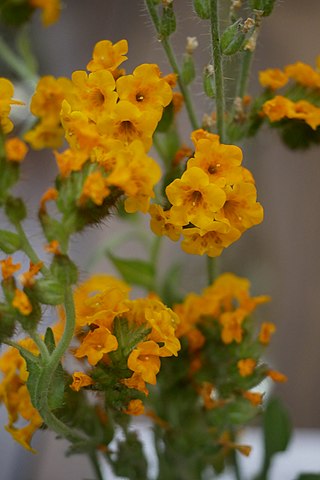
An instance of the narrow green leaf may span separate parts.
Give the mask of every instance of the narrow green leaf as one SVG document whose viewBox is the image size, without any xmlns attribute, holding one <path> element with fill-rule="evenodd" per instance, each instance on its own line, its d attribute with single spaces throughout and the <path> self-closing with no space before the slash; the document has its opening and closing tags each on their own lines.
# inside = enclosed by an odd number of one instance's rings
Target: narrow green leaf
<svg viewBox="0 0 320 480">
<path fill-rule="evenodd" d="M 302 473 L 304 474 L 300 474 L 300 476 L 295 480 L 320 480 L 320 473 Z"/>
<path fill-rule="evenodd" d="M 144 287 L 149 290 L 153 289 L 155 278 L 155 268 L 150 262 L 142 260 L 128 259 L 123 259 L 115 256 L 108 251 L 108 257 L 126 282 L 130 284 L 138 285 Z"/>
<path fill-rule="evenodd" d="M 265 448 L 265 454 L 267 459 L 270 460 L 273 455 L 279 452 L 285 451 L 289 443 L 292 431 L 290 419 L 287 412 L 279 399 L 273 398 L 268 402 L 263 419 L 264 434 Z"/>
<path fill-rule="evenodd" d="M 20 237 L 16 234 L 15 233 L 3 230 L 0 230 L 0 249 L 6 253 L 9 254 L 13 253 L 18 250 L 21 246 L 21 242 Z"/>
</svg>

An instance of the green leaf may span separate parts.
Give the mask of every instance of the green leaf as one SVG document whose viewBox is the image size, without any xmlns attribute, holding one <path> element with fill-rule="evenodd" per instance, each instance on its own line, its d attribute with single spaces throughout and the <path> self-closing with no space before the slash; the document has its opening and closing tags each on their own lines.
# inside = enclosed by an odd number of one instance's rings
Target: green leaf
<svg viewBox="0 0 320 480">
<path fill-rule="evenodd" d="M 0 249 L 6 253 L 9 254 L 13 253 L 18 250 L 21 246 L 21 242 L 20 237 L 16 234 L 15 233 L 3 230 L 0 230 Z"/>
<path fill-rule="evenodd" d="M 255 477 L 255 480 L 266 480 L 268 477 L 268 473 L 274 454 L 285 451 L 290 441 L 292 430 L 291 423 L 287 412 L 280 400 L 276 398 L 272 398 L 267 405 L 263 417 L 264 442 L 265 454 L 264 461 L 259 475 Z"/>
<path fill-rule="evenodd" d="M 53 278 L 41 278 L 37 280 L 32 290 L 36 299 L 41 303 L 49 305 L 61 305 L 64 301 L 64 293 L 65 295 L 64 285 L 57 280 Z"/>
<path fill-rule="evenodd" d="M 239 51 L 243 46 L 246 39 L 246 35 L 242 30 L 242 18 L 239 18 L 238 20 L 228 27 L 225 30 L 222 34 L 221 39 L 221 50 L 224 55 L 232 55 Z"/>
<path fill-rule="evenodd" d="M 63 285 L 72 285 L 76 283 L 78 278 L 78 271 L 76 266 L 70 259 L 67 255 L 55 255 L 50 268 L 52 273 L 57 280 Z"/>
<path fill-rule="evenodd" d="M 273 398 L 268 402 L 264 415 L 263 420 L 265 447 L 265 453 L 267 458 L 270 459 L 275 453 L 285 451 L 288 445 L 291 435 L 291 423 L 288 414 L 279 399 Z"/>
<path fill-rule="evenodd" d="M 33 361 L 32 357 L 22 350 L 19 350 L 20 355 L 23 357 L 26 362 L 27 366 L 27 370 L 29 373 L 27 381 L 27 386 L 30 396 L 33 405 L 37 408 L 37 390 L 39 378 L 40 378 L 41 370 L 37 357 Z"/>
<path fill-rule="evenodd" d="M 173 304 L 183 302 L 183 294 L 179 292 L 178 286 L 180 285 L 181 281 L 182 269 L 182 265 L 179 263 L 174 263 L 169 269 L 166 273 L 163 282 L 162 288 L 161 297 L 163 301 L 167 306 L 172 307 Z"/>
<path fill-rule="evenodd" d="M 140 440 L 138 438 L 136 432 L 128 431 L 125 440 L 118 443 L 117 450 L 117 456 L 115 460 L 112 460 L 112 466 L 115 473 L 118 476 L 129 478 L 132 480 L 139 480 L 148 478 L 147 471 L 147 463 Z"/>
<path fill-rule="evenodd" d="M 320 480 L 320 473 L 303 473 L 295 480 Z"/>
<path fill-rule="evenodd" d="M 54 374 L 50 385 L 48 399 L 48 403 L 51 410 L 59 408 L 63 405 L 65 385 L 66 385 L 65 378 L 65 373 L 60 362 Z M 54 351 L 56 346 L 54 336 L 52 329 L 49 326 L 46 331 L 44 340 L 50 354 Z"/>
<path fill-rule="evenodd" d="M 116 256 L 108 252 L 108 257 L 126 282 L 130 284 L 138 285 L 144 287 L 149 290 L 153 289 L 155 278 L 155 270 L 154 265 L 147 261 L 142 260 L 128 259 L 123 259 Z"/>
<path fill-rule="evenodd" d="M 118 350 L 115 352 L 110 352 L 109 354 L 112 358 L 112 355 L 118 356 L 120 353 L 126 365 L 128 355 L 132 352 L 131 351 L 136 347 L 136 345 L 143 341 L 150 332 L 152 328 L 148 328 L 146 324 L 141 325 L 137 327 L 133 325 L 128 323 L 127 319 L 123 318 L 116 318 L 114 321 L 114 334 L 117 338 L 118 342 Z"/>
<path fill-rule="evenodd" d="M 171 102 L 168 106 L 164 108 L 162 116 L 160 121 L 157 126 L 156 131 L 157 132 L 166 132 L 170 127 L 173 121 L 174 117 L 174 111 L 173 102 Z"/>
</svg>

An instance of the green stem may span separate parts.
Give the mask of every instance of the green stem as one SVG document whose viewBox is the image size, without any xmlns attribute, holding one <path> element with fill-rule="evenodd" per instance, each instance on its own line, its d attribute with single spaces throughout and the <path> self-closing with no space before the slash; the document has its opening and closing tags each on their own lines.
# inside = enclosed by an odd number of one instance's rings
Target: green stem
<svg viewBox="0 0 320 480">
<path fill-rule="evenodd" d="M 104 477 L 101 470 L 100 465 L 99 459 L 96 451 L 93 451 L 89 453 L 89 457 L 91 462 L 91 464 L 96 475 L 96 480 L 104 480 Z"/>
<path fill-rule="evenodd" d="M 34 342 L 38 348 L 40 352 L 42 359 L 42 360 L 46 362 L 49 361 L 49 356 L 50 356 L 46 345 L 38 333 L 34 331 L 28 331 L 28 334 L 30 337 Z"/>
<path fill-rule="evenodd" d="M 232 455 L 233 459 L 233 463 L 235 478 L 237 480 L 242 480 L 241 471 L 239 465 L 237 454 L 235 451 L 234 451 Z"/>
<path fill-rule="evenodd" d="M 240 98 L 242 99 L 245 95 L 247 91 L 247 87 L 249 78 L 249 73 L 250 73 L 253 56 L 253 52 L 249 50 L 246 50 L 243 54 L 240 66 L 240 70 L 239 74 L 238 81 L 236 88 L 236 92 L 235 96 Z"/>
<path fill-rule="evenodd" d="M 29 69 L 17 54 L 13 51 L 11 49 L 4 41 L 0 36 L 0 57 L 22 80 L 26 80 L 30 82 L 34 87 L 37 82 L 37 77 Z"/>
<path fill-rule="evenodd" d="M 213 56 L 215 79 L 216 103 L 216 115 L 217 129 L 221 143 L 225 142 L 225 103 L 224 84 L 222 60 L 222 56 L 220 42 L 219 24 L 218 5 L 218 0 L 210 0 L 210 5 L 211 17 L 210 15 L 211 25 L 212 51 Z"/>
<path fill-rule="evenodd" d="M 64 332 L 57 346 L 50 356 L 49 361 L 47 362 L 43 362 L 43 366 L 37 386 L 37 396 L 36 406 L 40 414 L 47 426 L 58 434 L 72 441 L 87 441 L 87 439 L 77 433 L 71 428 L 66 425 L 59 419 L 58 419 L 50 409 L 48 399 L 49 401 L 50 388 L 54 374 L 64 354 L 69 346 L 72 339 L 75 326 L 75 311 L 73 299 L 73 295 L 71 287 L 67 287 L 65 298 L 66 323 Z"/>
<path fill-rule="evenodd" d="M 19 222 L 15 222 L 14 225 L 19 236 L 22 244 L 22 249 L 29 258 L 33 264 L 36 264 L 41 262 L 37 254 L 30 243 L 26 235 L 22 226 Z M 45 275 L 49 275 L 50 273 L 48 268 L 43 264 L 41 268 L 41 272 Z"/>
<path fill-rule="evenodd" d="M 184 98 L 185 105 L 189 118 L 191 125 L 194 130 L 198 129 L 198 122 L 194 111 L 190 94 L 188 87 L 185 85 L 181 79 L 181 73 L 173 50 L 168 37 L 164 37 L 160 35 L 160 22 L 156 8 L 153 0 L 145 0 L 145 2 L 148 12 L 153 23 L 159 36 L 161 42 L 170 64 L 174 72 L 177 76 L 177 79 L 180 90 Z"/>
<path fill-rule="evenodd" d="M 17 343 L 11 340 L 4 340 L 3 343 L 7 345 L 17 349 L 21 355 L 33 362 L 36 363 L 39 361 L 39 358 L 23 347 Z"/>
<path fill-rule="evenodd" d="M 179 67 L 172 48 L 168 38 L 164 38 L 161 43 L 162 43 L 164 49 L 174 73 L 177 75 L 177 81 L 181 92 L 184 98 L 185 105 L 189 118 L 192 128 L 195 130 L 199 128 L 197 119 L 194 111 L 192 102 L 189 90 L 187 86 L 183 82 L 181 79 L 181 75 Z"/>
<path fill-rule="evenodd" d="M 211 257 L 207 257 L 206 259 L 207 263 L 207 269 L 208 281 L 208 285 L 211 285 L 215 279 L 217 275 L 216 274 L 216 267 L 217 267 L 216 263 L 216 259 Z"/>
</svg>

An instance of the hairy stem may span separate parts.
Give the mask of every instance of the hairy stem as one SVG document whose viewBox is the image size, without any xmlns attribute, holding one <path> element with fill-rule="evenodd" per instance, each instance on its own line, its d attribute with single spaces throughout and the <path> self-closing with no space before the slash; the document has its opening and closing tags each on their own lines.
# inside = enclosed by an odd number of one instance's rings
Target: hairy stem
<svg viewBox="0 0 320 480">
<path fill-rule="evenodd" d="M 221 143 L 225 142 L 225 104 L 224 81 L 223 74 L 222 57 L 220 41 L 218 6 L 218 0 L 211 0 L 210 5 L 211 17 L 210 15 L 211 25 L 212 53 L 213 57 L 215 78 L 216 104 L 216 117 L 217 129 Z"/>
<path fill-rule="evenodd" d="M 35 74 L 28 68 L 20 57 L 6 44 L 4 40 L 0 36 L 0 57 L 21 79 L 25 81 L 29 81 L 34 87 L 37 82 L 37 78 Z"/>
<path fill-rule="evenodd" d="M 36 264 L 41 262 L 37 254 L 33 248 L 26 235 L 23 228 L 19 222 L 15 222 L 14 225 L 19 236 L 22 244 L 22 249 L 24 252 L 29 258 L 33 264 Z M 48 275 L 50 273 L 48 268 L 43 264 L 41 268 L 41 271 L 44 275 Z"/>
</svg>

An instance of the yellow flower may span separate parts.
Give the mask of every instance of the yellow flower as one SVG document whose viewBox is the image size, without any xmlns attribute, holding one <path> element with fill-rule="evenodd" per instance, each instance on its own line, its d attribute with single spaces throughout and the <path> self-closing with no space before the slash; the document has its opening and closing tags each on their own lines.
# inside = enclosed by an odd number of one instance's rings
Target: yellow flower
<svg viewBox="0 0 320 480">
<path fill-rule="evenodd" d="M 5 146 L 6 158 L 10 161 L 19 163 L 23 161 L 28 151 L 28 148 L 26 144 L 21 140 L 17 137 L 12 137 L 14 138 L 6 139 L 5 142 Z"/>
<path fill-rule="evenodd" d="M 248 183 L 242 182 L 235 185 L 227 187 L 225 191 L 227 196 L 226 201 L 222 209 L 223 215 L 229 220 L 230 224 L 241 232 L 249 228 L 262 222 L 263 218 L 263 209 L 260 203 L 256 202 L 256 198 L 257 194 L 256 189 L 253 183 Z"/>
<path fill-rule="evenodd" d="M 259 335 L 259 339 L 260 343 L 264 345 L 268 345 L 270 341 L 270 339 L 272 335 L 276 330 L 276 329 L 275 325 L 271 322 L 266 322 L 262 323 Z"/>
<path fill-rule="evenodd" d="M 116 337 L 111 333 L 109 329 L 100 326 L 87 334 L 78 348 L 75 353 L 75 358 L 81 358 L 87 355 L 88 361 L 91 365 L 95 365 L 103 358 L 104 354 L 117 350 L 118 346 L 118 342 Z"/>
<path fill-rule="evenodd" d="M 259 81 L 262 86 L 266 88 L 271 88 L 269 89 L 275 90 L 279 89 L 286 85 L 289 79 L 287 74 L 285 73 L 281 70 L 277 68 L 273 69 L 268 69 L 259 72 Z"/>
<path fill-rule="evenodd" d="M 80 171 L 85 162 L 88 160 L 88 155 L 81 150 L 68 149 L 60 153 L 56 151 L 54 153 L 60 174 L 63 177 L 68 177 L 72 171 Z"/>
<path fill-rule="evenodd" d="M 268 370 L 267 373 L 268 376 L 274 381 L 282 383 L 286 382 L 288 379 L 286 375 L 278 371 L 274 370 Z"/>
<path fill-rule="evenodd" d="M 172 90 L 166 81 L 160 78 L 160 71 L 158 66 L 154 64 L 141 64 L 133 72 L 133 74 L 120 77 L 116 83 L 116 88 L 120 99 L 129 101 L 139 108 L 142 112 L 149 111 L 154 111 L 158 115 L 158 119 L 160 119 L 162 113 L 163 107 L 167 106 L 172 100 Z"/>
<path fill-rule="evenodd" d="M 302 62 L 297 62 L 294 64 L 292 64 L 285 67 L 285 74 L 290 78 L 294 80 L 304 86 L 314 88 L 320 88 L 320 74 L 316 71 L 309 65 Z"/>
<path fill-rule="evenodd" d="M 99 70 L 88 75 L 85 71 L 75 71 L 72 75 L 72 80 L 75 87 L 75 95 L 78 101 L 75 101 L 75 105 L 72 105 L 73 110 L 82 110 L 91 120 L 96 121 L 103 112 L 103 111 L 112 109 L 119 97 L 115 91 L 115 82 L 114 78 L 110 72 L 106 70 Z"/>
<path fill-rule="evenodd" d="M 72 384 L 70 386 L 71 390 L 78 391 L 82 388 L 93 384 L 94 383 L 91 377 L 88 375 L 82 372 L 74 372 L 72 376 L 73 380 Z"/>
<path fill-rule="evenodd" d="M 18 310 L 23 315 L 28 316 L 32 311 L 32 306 L 28 297 L 24 292 L 16 288 L 14 297 L 12 302 L 12 306 Z"/>
<path fill-rule="evenodd" d="M 207 228 L 213 221 L 215 213 L 222 207 L 226 200 L 226 196 L 223 190 L 216 185 L 210 183 L 209 177 L 201 168 L 195 167 L 191 167 L 184 172 L 181 179 L 177 179 L 167 186 L 166 191 L 167 196 L 172 206 L 170 215 L 173 223 L 182 226 L 190 223 L 201 228 Z"/>
<path fill-rule="evenodd" d="M 219 145 L 219 135 L 211 133 L 206 130 L 202 129 L 197 129 L 192 132 L 191 137 L 192 141 L 197 149 L 198 142 L 205 139 L 208 140 L 213 143 L 218 143 Z"/>
<path fill-rule="evenodd" d="M 160 205 L 152 204 L 149 209 L 149 213 L 151 217 L 150 224 L 151 229 L 155 234 L 160 236 L 165 235 L 169 237 L 172 241 L 178 241 L 181 235 L 182 227 L 174 224 L 170 221 L 170 210 L 164 211 Z"/>
<path fill-rule="evenodd" d="M 206 254 L 211 257 L 215 257 L 221 254 L 223 249 L 227 247 L 239 239 L 241 235 L 240 231 L 233 227 L 226 221 L 213 221 L 206 229 L 192 228 L 185 228 L 182 232 L 184 239 L 181 245 L 182 249 L 187 253 L 201 255 Z"/>
<path fill-rule="evenodd" d="M 10 256 L 3 260 L 0 260 L 0 264 L 1 268 L 2 276 L 4 280 L 11 277 L 13 274 L 21 268 L 21 264 L 20 263 L 14 264 L 12 262 L 12 257 Z"/>
<path fill-rule="evenodd" d="M 29 270 L 19 276 L 19 279 L 24 287 L 31 287 L 34 285 L 35 281 L 34 277 L 37 275 L 43 266 L 43 262 L 38 262 L 37 264 L 33 264 L 30 260 L 30 263 Z"/>
<path fill-rule="evenodd" d="M 156 376 L 160 369 L 160 348 L 156 342 L 152 341 L 147 341 L 139 344 L 130 354 L 128 358 L 128 368 L 133 371 L 141 375 L 141 378 L 146 382 L 152 384 L 156 384 Z"/>
<path fill-rule="evenodd" d="M 129 310 L 124 301 L 127 299 L 130 288 L 126 283 L 109 275 L 97 274 L 91 277 L 76 288 L 74 292 L 74 297 L 76 313 L 76 319 L 77 329 L 83 326 L 93 324 L 102 326 L 111 329 L 114 317 Z"/>
<path fill-rule="evenodd" d="M 5 78 L 0 77 L 0 127 L 3 133 L 6 134 L 12 131 L 13 127 L 13 123 L 11 121 L 8 117 L 10 113 L 11 109 L 11 105 L 23 105 L 23 102 L 18 101 L 13 99 L 12 98 L 14 92 L 14 88 L 11 82 Z"/>
<path fill-rule="evenodd" d="M 54 255 L 61 255 L 61 251 L 59 242 L 56 240 L 52 240 L 50 243 L 45 245 L 44 247 L 45 251 Z"/>
<path fill-rule="evenodd" d="M 156 128 L 158 121 L 158 116 L 151 111 L 141 112 L 138 107 L 137 107 L 127 100 L 120 100 L 111 111 L 103 113 L 97 123 L 98 130 L 100 134 L 122 141 L 126 146 L 135 140 L 139 140 L 145 145 L 145 152 L 149 149 L 152 143 L 152 136 Z"/>
<path fill-rule="evenodd" d="M 250 403 L 254 406 L 258 406 L 262 404 L 263 396 L 264 395 L 258 392 L 257 392 L 246 391 L 242 393 L 243 397 L 250 401 Z"/>
<path fill-rule="evenodd" d="M 242 160 L 242 152 L 239 147 L 232 145 L 226 145 L 222 144 L 217 140 L 213 141 L 210 139 L 203 138 L 205 139 L 198 139 L 196 143 L 196 149 L 194 157 L 189 159 L 187 163 L 187 168 L 198 167 L 202 169 L 209 177 L 211 183 L 215 183 L 223 188 L 227 184 L 233 184 L 240 181 L 242 177 L 242 168 L 240 167 Z"/>
<path fill-rule="evenodd" d="M 271 122 L 279 121 L 288 115 L 292 107 L 293 102 L 290 100 L 282 96 L 275 96 L 274 98 L 265 102 L 262 108 L 263 113 L 268 117 Z"/>
<path fill-rule="evenodd" d="M 146 397 L 149 393 L 149 392 L 146 387 L 145 382 L 142 378 L 140 374 L 135 372 L 130 378 L 122 379 L 121 382 L 129 388 L 135 389 L 145 393 Z"/>
<path fill-rule="evenodd" d="M 41 19 L 43 24 L 47 27 L 53 24 L 59 19 L 61 11 L 61 0 L 29 0 L 30 5 L 36 8 L 40 8 L 42 11 Z"/>
<path fill-rule="evenodd" d="M 89 153 L 91 149 L 99 144 L 99 135 L 95 124 L 81 111 L 72 111 L 71 105 L 65 100 L 62 102 L 61 115 L 61 120 L 65 133 L 65 137 L 72 149 L 82 149 L 84 154 Z"/>
<path fill-rule="evenodd" d="M 34 150 L 40 150 L 46 148 L 50 148 L 55 149 L 61 147 L 63 140 L 63 136 L 64 132 L 62 128 L 59 123 L 52 123 L 49 117 L 49 120 L 44 120 L 39 122 L 35 127 L 24 134 L 24 140 L 29 143 Z"/>
<path fill-rule="evenodd" d="M 96 171 L 88 175 L 84 183 L 81 196 L 79 201 L 81 205 L 88 197 L 94 203 L 99 206 L 101 206 L 106 197 L 110 194 L 110 190 L 107 186 L 107 181 L 106 177 L 104 177 L 100 171 Z"/>
<path fill-rule="evenodd" d="M 114 73 L 120 64 L 128 58 L 124 55 L 128 52 L 128 44 L 126 40 L 121 40 L 113 45 L 111 41 L 106 40 L 102 40 L 97 43 L 94 48 L 93 53 L 93 57 L 91 61 L 87 64 L 87 70 L 93 72 L 104 69 Z"/>
<path fill-rule="evenodd" d="M 146 214 L 149 208 L 150 198 L 154 198 L 154 186 L 160 178 L 161 174 L 160 168 L 156 161 L 145 154 L 144 147 L 141 141 L 136 140 L 127 147 L 118 152 L 116 166 L 107 178 L 109 186 L 115 186 L 123 190 L 127 197 L 125 201 L 125 208 L 128 213 L 132 213 L 139 210 Z"/>
<path fill-rule="evenodd" d="M 237 343 L 241 343 L 243 335 L 242 323 L 246 315 L 245 311 L 241 309 L 236 310 L 231 312 L 225 312 L 220 315 L 219 321 L 222 327 L 221 338 L 224 344 L 229 344 L 234 341 Z"/>
<path fill-rule="evenodd" d="M 137 416 L 143 414 L 144 412 L 144 407 L 143 402 L 139 399 L 133 399 L 132 401 L 131 399 L 126 410 L 123 411 L 128 414 Z"/>
<path fill-rule="evenodd" d="M 50 119 L 51 123 L 55 123 L 59 122 L 59 119 L 62 102 L 66 96 L 72 89 L 72 82 L 68 79 L 64 77 L 56 78 L 52 76 L 43 76 L 38 83 L 34 94 L 31 99 L 30 110 L 32 114 L 38 117 L 43 118 L 47 121 Z"/>
<path fill-rule="evenodd" d="M 309 102 L 304 100 L 300 100 L 300 101 L 293 103 L 291 108 L 287 115 L 288 118 L 305 120 L 304 121 L 315 131 L 320 124 L 320 109 Z"/>
<path fill-rule="evenodd" d="M 239 374 L 244 377 L 249 376 L 252 374 L 255 368 L 257 363 L 254 359 L 250 358 L 245 358 L 247 359 L 241 359 L 237 362 L 237 366 L 239 371 Z"/>
</svg>

